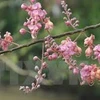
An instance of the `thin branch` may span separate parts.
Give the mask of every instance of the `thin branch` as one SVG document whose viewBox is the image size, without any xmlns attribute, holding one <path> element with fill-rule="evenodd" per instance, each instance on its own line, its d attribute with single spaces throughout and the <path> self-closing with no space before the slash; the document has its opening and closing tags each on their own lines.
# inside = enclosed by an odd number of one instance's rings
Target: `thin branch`
<svg viewBox="0 0 100 100">
<path fill-rule="evenodd" d="M 7 64 L 6 68 L 7 67 L 8 67 L 14 71 L 15 72 L 21 75 L 26 76 L 35 77 L 36 74 L 37 73 L 31 70 L 24 70 L 19 67 L 10 60 L 8 60 L 10 59 L 3 55 L 1 57 L 0 55 L 0 60 Z"/>
<path fill-rule="evenodd" d="M 33 77 L 34 78 L 36 74 L 37 73 L 31 70 L 24 70 L 22 69 L 11 61 L 12 60 L 8 60 L 10 59 L 3 55 L 1 56 L 0 57 L 0 61 L 2 61 L 8 65 L 6 67 L 10 68 L 12 70 L 18 74 L 20 75 Z M 44 80 L 42 83 L 42 84 L 46 85 L 50 85 L 54 82 L 53 81 L 48 79 L 49 80 L 45 79 Z"/>
<path fill-rule="evenodd" d="M 87 26 L 81 29 L 79 29 L 72 31 L 66 32 L 59 35 L 53 36 L 52 35 L 52 39 L 53 37 L 54 39 L 63 37 L 67 35 L 71 35 L 82 32 L 92 29 L 95 29 L 100 27 L 100 23 L 97 24 L 88 26 Z M 10 52 L 15 51 L 22 48 L 28 47 L 35 44 L 39 43 L 44 42 L 44 39 L 41 39 L 34 41 L 27 44 L 24 44 L 17 47 L 15 47 L 6 51 L 0 51 L 0 54 L 4 54 Z"/>
</svg>

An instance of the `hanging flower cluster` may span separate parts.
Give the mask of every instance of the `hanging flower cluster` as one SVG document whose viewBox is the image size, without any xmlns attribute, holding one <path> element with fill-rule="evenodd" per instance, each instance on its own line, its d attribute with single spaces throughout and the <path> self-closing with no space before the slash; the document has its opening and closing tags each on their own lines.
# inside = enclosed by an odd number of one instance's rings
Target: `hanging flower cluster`
<svg viewBox="0 0 100 100">
<path fill-rule="evenodd" d="M 3 37 L 2 39 L 0 35 L 0 47 L 3 48 L 1 49 L 5 51 L 9 49 L 8 48 L 13 41 L 13 37 L 12 37 L 10 32 L 6 32 L 4 35 L 4 39 Z"/>
<path fill-rule="evenodd" d="M 82 67 L 81 68 L 80 71 L 80 75 L 82 80 L 81 85 L 85 84 L 86 83 L 90 84 L 88 85 L 93 85 L 94 83 L 94 81 L 99 80 L 100 80 L 100 68 L 95 64 L 88 65 L 83 63 L 79 65 Z"/>
<path fill-rule="evenodd" d="M 49 60 L 53 60 L 59 58 L 57 57 L 62 57 L 62 60 L 63 58 L 68 65 L 69 65 L 69 69 L 73 70 L 73 73 L 78 73 L 78 68 L 76 64 L 76 61 L 72 59 L 72 56 L 81 54 L 82 51 L 80 47 L 76 45 L 78 44 L 77 43 L 71 40 L 70 37 L 67 37 L 66 40 L 61 41 L 61 43 L 59 46 L 51 36 L 47 36 L 48 37 L 44 39 L 46 40 L 45 43 L 46 50 L 45 55 L 48 59 Z"/>
<path fill-rule="evenodd" d="M 40 85 L 45 77 L 46 77 L 46 74 L 44 73 L 43 72 L 44 69 L 47 68 L 47 63 L 42 61 L 43 60 L 41 60 L 36 56 L 34 56 L 33 59 L 34 61 L 38 61 L 38 59 L 41 63 L 40 69 L 38 66 L 34 66 L 36 67 L 34 68 L 37 73 L 37 75 L 35 77 L 35 83 L 34 81 L 31 85 L 31 87 L 27 86 L 20 86 L 20 89 L 18 90 L 22 90 L 26 93 L 32 92 L 32 91 L 37 89 L 41 86 Z"/>
<path fill-rule="evenodd" d="M 21 6 L 21 8 L 27 12 L 29 16 L 29 17 L 25 23 L 24 21 L 24 26 L 28 28 L 28 32 L 25 28 L 21 28 L 20 31 L 21 34 L 26 34 L 24 33 L 29 32 L 34 40 L 35 37 L 36 38 L 39 31 L 42 27 L 43 25 L 44 27 L 44 29 L 49 31 L 53 29 L 53 24 L 50 20 L 50 18 L 46 17 L 47 13 L 43 8 L 42 10 L 42 7 L 40 3 L 39 2 L 35 2 L 35 0 L 31 0 L 31 3 L 28 5 L 27 5 L 23 3 Z"/>
</svg>

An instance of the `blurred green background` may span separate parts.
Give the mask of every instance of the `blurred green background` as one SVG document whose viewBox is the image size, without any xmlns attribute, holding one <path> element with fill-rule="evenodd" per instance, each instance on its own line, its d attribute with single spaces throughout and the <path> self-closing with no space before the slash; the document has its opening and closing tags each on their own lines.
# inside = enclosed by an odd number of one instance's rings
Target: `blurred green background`
<svg viewBox="0 0 100 100">
<path fill-rule="evenodd" d="M 57 60 L 53 62 L 49 62 L 49 68 L 45 71 L 47 75 L 51 73 L 54 76 L 50 76 L 52 81 L 57 80 L 63 80 L 61 84 L 54 84 L 55 82 L 50 84 L 42 85 L 41 88 L 31 93 L 26 95 L 22 93 L 22 92 L 18 90 L 19 86 L 23 84 L 23 82 L 26 77 L 27 76 L 23 76 L 19 75 L 19 84 L 15 85 L 10 85 L 9 79 L 9 75 L 11 71 L 9 73 L 9 70 L 4 71 L 2 76 L 0 76 L 0 100 L 12 100 L 21 100 L 52 100 L 87 100 L 91 99 L 100 100 L 100 88 L 99 84 L 95 84 L 93 87 L 85 85 L 86 86 L 80 86 L 79 83 L 75 84 L 69 84 L 70 73 L 69 72 L 66 64 L 60 59 Z M 0 31 L 2 36 L 6 31 L 7 31 L 11 32 L 14 38 L 14 41 L 20 44 L 31 42 L 31 38 L 30 34 L 27 34 L 23 36 L 19 33 L 19 29 L 23 27 L 23 22 L 26 21 L 27 13 L 22 10 L 21 11 L 20 5 L 24 2 L 28 2 L 28 0 L 0 0 Z M 89 25 L 99 23 L 100 21 L 100 0 L 65 0 L 71 9 L 72 13 L 73 11 L 73 16 L 75 16 L 80 21 L 79 28 L 82 28 Z M 62 13 L 62 9 L 60 5 L 60 0 L 37 0 L 42 3 L 43 8 L 48 12 L 48 17 L 49 15 L 51 19 L 54 24 L 54 28 L 51 34 L 54 35 L 60 34 L 67 31 L 72 30 L 72 29 L 65 26 L 63 18 L 64 16 Z M 20 60 L 21 61 L 28 61 L 33 62 L 33 63 L 29 65 L 33 65 L 34 62 L 32 60 L 33 56 L 37 55 L 37 56 L 41 57 L 41 44 L 36 44 L 36 45 L 28 47 L 29 48 L 24 48 L 20 50 L 15 51 L 11 53 L 6 54 L 6 55 L 12 63 L 18 64 Z M 100 42 L 100 36 L 99 29 L 100 31 L 99 27 L 98 29 L 90 30 L 85 33 L 89 36 L 91 34 L 95 34 L 96 37 L 95 44 Z M 84 62 L 89 63 L 97 63 L 96 61 L 90 60 L 85 57 L 83 52 L 80 58 L 74 58 L 78 60 L 78 63 Z M 84 52 L 83 42 L 85 38 L 83 34 L 78 40 L 78 45 L 82 47 L 82 48 Z M 47 35 L 45 31 L 41 30 L 38 35 L 38 38 L 42 38 L 46 35 Z M 65 37 L 56 40 L 59 44 L 62 39 L 66 38 L 67 37 Z M 77 34 L 70 37 L 74 40 L 76 38 Z M 26 67 L 23 63 L 23 69 L 26 69 Z M 1 68 L 3 66 L 1 65 L 0 65 Z M 74 79 L 73 82 L 74 83 Z"/>
</svg>

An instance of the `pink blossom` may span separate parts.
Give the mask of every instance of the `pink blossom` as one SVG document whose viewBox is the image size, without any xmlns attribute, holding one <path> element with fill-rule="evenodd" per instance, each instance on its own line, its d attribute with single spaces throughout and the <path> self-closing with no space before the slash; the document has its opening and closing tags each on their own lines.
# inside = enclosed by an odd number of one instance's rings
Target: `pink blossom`
<svg viewBox="0 0 100 100">
<path fill-rule="evenodd" d="M 82 67 L 82 69 L 80 71 L 81 78 L 83 82 L 90 84 L 94 82 L 95 78 L 95 76 L 94 76 L 97 70 L 97 66 L 95 65 L 84 65 L 84 67 Z M 94 73 L 94 74 L 93 75 L 93 73 Z"/>
<path fill-rule="evenodd" d="M 74 74 L 78 74 L 79 72 L 79 71 L 78 67 L 74 67 L 76 68 L 73 68 L 73 72 Z"/>
<path fill-rule="evenodd" d="M 95 38 L 95 36 L 91 34 L 91 36 L 86 38 L 84 41 L 84 45 L 88 46 L 92 46 Z"/>
<path fill-rule="evenodd" d="M 44 28 L 48 30 L 51 30 L 53 28 L 53 24 L 50 20 L 46 20 L 49 18 L 46 18 L 47 12 L 43 9 L 42 8 L 41 4 L 38 2 L 34 2 L 34 0 L 31 1 L 32 3 L 28 5 L 24 4 L 21 5 L 22 10 L 23 9 L 28 13 L 29 17 L 26 22 L 25 21 L 23 25 L 28 28 L 28 32 L 32 35 L 31 36 L 33 39 L 37 37 L 38 33 L 44 23 L 45 28 L 44 26 Z M 21 33 L 24 33 L 24 30 L 20 30 Z"/>
<path fill-rule="evenodd" d="M 100 44 L 96 45 L 93 49 L 95 58 L 96 60 L 97 58 L 100 63 Z"/>
<path fill-rule="evenodd" d="M 52 30 L 53 28 L 53 24 L 48 17 L 47 19 L 46 17 L 45 22 L 45 29 L 48 30 Z"/>
<path fill-rule="evenodd" d="M 0 46 L 4 51 L 8 50 L 9 45 L 10 47 L 11 42 L 13 42 L 13 37 L 12 37 L 10 32 L 6 32 L 6 35 L 5 33 L 4 38 L 0 38 Z"/>
<path fill-rule="evenodd" d="M 27 5 L 23 3 L 21 6 L 22 9 L 25 10 L 27 9 Z"/>
<path fill-rule="evenodd" d="M 67 40 L 62 41 L 60 45 L 59 46 L 59 52 L 61 52 L 61 54 L 65 60 L 66 60 L 73 56 L 74 55 L 78 54 L 76 53 L 81 53 L 81 48 L 80 51 L 79 50 L 78 52 L 79 48 L 76 43 L 76 42 L 71 41 L 71 40 L 68 36 L 68 38 L 65 39 Z"/>
<path fill-rule="evenodd" d="M 9 43 L 7 41 L 3 40 L 2 40 L 0 44 L 1 48 L 5 51 L 8 50 Z"/>
<path fill-rule="evenodd" d="M 95 76 L 99 81 L 100 79 L 100 69 L 98 68 L 96 72 Z"/>
<path fill-rule="evenodd" d="M 37 9 L 41 9 L 42 7 L 40 3 L 38 2 L 32 5 L 32 9 L 35 9 L 33 10 Z"/>
<path fill-rule="evenodd" d="M 67 21 L 64 23 L 68 26 L 71 26 L 71 21 Z"/>
<path fill-rule="evenodd" d="M 85 53 L 86 57 L 90 57 L 92 55 L 93 51 L 92 47 L 89 46 L 85 51 Z"/>
<path fill-rule="evenodd" d="M 12 37 L 10 32 L 6 32 L 6 34 L 4 36 L 4 40 L 10 43 L 11 42 L 13 41 L 13 37 Z"/>
</svg>

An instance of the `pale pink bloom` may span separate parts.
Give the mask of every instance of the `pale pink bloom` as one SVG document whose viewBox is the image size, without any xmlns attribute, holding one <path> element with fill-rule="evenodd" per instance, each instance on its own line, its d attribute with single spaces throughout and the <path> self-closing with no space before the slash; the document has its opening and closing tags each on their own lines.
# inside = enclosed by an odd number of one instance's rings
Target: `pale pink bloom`
<svg viewBox="0 0 100 100">
<path fill-rule="evenodd" d="M 42 65 L 43 68 L 46 68 L 47 67 L 47 63 L 45 62 L 43 62 Z"/>
<path fill-rule="evenodd" d="M 53 24 L 49 19 L 46 23 L 45 20 L 46 19 L 48 18 L 46 18 L 47 12 L 43 9 L 42 8 L 42 7 L 40 3 L 38 2 L 34 2 L 34 0 L 30 2 L 32 2 L 32 3 L 28 5 L 24 4 L 21 5 L 22 10 L 23 9 L 28 13 L 29 17 L 26 22 L 25 21 L 23 25 L 29 29 L 28 31 L 31 33 L 31 36 L 33 39 L 36 38 L 38 33 L 42 26 L 43 23 L 44 25 L 47 30 L 51 30 L 53 28 Z M 21 34 L 22 33 L 26 32 L 24 30 L 20 30 Z"/>
<path fill-rule="evenodd" d="M 95 36 L 91 34 L 91 36 L 86 38 L 84 41 L 84 45 L 88 46 L 92 46 L 95 38 Z"/>
<path fill-rule="evenodd" d="M 58 54 L 57 53 L 53 53 L 52 56 L 52 58 L 53 60 L 58 58 Z"/>
<path fill-rule="evenodd" d="M 1 38 L 0 36 L 0 46 L 4 51 L 8 50 L 9 45 L 10 47 L 11 42 L 13 42 L 13 37 L 12 37 L 10 32 L 6 32 L 6 34 L 4 34 L 4 38 Z"/>
<path fill-rule="evenodd" d="M 85 53 L 86 57 L 90 57 L 92 55 L 93 51 L 93 49 L 89 46 L 85 51 Z"/>
<path fill-rule="evenodd" d="M 38 2 L 34 4 L 33 3 L 32 8 L 33 10 L 37 9 L 41 9 L 42 7 L 40 3 Z"/>
<path fill-rule="evenodd" d="M 8 50 L 9 44 L 10 43 L 4 40 L 2 40 L 0 44 L 1 48 L 5 51 Z"/>
<path fill-rule="evenodd" d="M 69 37 L 67 38 L 66 39 L 66 40 L 62 42 L 61 43 L 59 46 L 59 52 L 61 52 L 61 54 L 65 60 L 66 60 L 73 56 L 74 54 L 75 56 L 78 52 L 78 50 L 76 42 L 73 42 Z M 76 49 L 77 47 L 77 51 Z M 81 52 L 81 51 L 80 50 L 80 52 Z"/>
<path fill-rule="evenodd" d="M 13 41 L 13 37 L 12 37 L 10 32 L 6 32 L 6 34 L 4 36 L 4 40 L 10 43 L 11 42 Z"/>
<path fill-rule="evenodd" d="M 46 18 L 44 22 L 45 22 L 45 29 L 48 30 L 52 30 L 53 28 L 53 24 L 50 20 L 49 18 Z"/>
<path fill-rule="evenodd" d="M 64 23 L 68 26 L 71 26 L 71 21 L 67 20 L 69 21 L 67 21 Z"/>
<path fill-rule="evenodd" d="M 98 68 L 96 72 L 95 76 L 99 81 L 100 79 L 100 69 Z"/>
<path fill-rule="evenodd" d="M 96 73 L 97 67 L 96 65 L 83 65 L 85 66 L 81 68 L 80 71 L 81 78 L 83 82 L 90 84 L 94 82 L 95 78 L 94 74 L 93 73 L 93 72 Z"/>
<path fill-rule="evenodd" d="M 77 54 L 81 54 L 82 53 L 82 49 L 78 46 L 76 46 L 75 50 Z"/>
<path fill-rule="evenodd" d="M 97 58 L 100 63 L 100 44 L 96 45 L 93 49 L 95 58 L 96 60 Z"/>
<path fill-rule="evenodd" d="M 78 74 L 79 72 L 79 71 L 78 67 L 74 67 L 76 68 L 73 68 L 73 72 L 74 74 Z"/>
<path fill-rule="evenodd" d="M 21 6 L 22 9 L 25 10 L 28 8 L 26 4 L 23 3 Z"/>
</svg>

